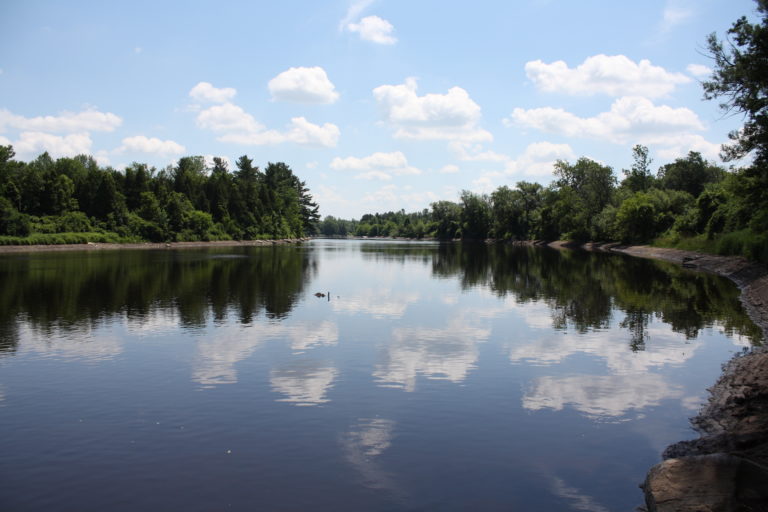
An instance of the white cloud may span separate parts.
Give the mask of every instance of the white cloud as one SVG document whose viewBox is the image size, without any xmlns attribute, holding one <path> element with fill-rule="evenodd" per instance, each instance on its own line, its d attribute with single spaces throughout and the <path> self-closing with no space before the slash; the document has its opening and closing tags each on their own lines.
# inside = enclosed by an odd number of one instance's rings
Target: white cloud
<svg viewBox="0 0 768 512">
<path fill-rule="evenodd" d="M 218 141 L 249 145 L 272 145 L 287 142 L 293 142 L 300 145 L 333 147 L 337 144 L 340 132 L 337 126 L 328 122 L 321 126 L 311 123 L 303 117 L 293 117 L 286 131 L 268 130 L 240 107 L 231 103 L 225 103 L 213 106 L 200 112 L 197 117 L 197 123 L 200 128 L 211 130 L 223 134 L 218 137 Z"/>
<path fill-rule="evenodd" d="M 687 2 L 679 0 L 668 0 L 663 12 L 660 28 L 663 33 L 673 29 L 678 25 L 686 21 L 694 15 L 694 10 L 687 6 Z"/>
<path fill-rule="evenodd" d="M 461 170 L 460 169 L 459 167 L 453 164 L 449 164 L 442 167 L 439 172 L 443 174 L 450 174 L 457 173 Z"/>
<path fill-rule="evenodd" d="M 509 160 L 509 156 L 488 150 L 484 150 L 482 144 L 477 144 L 465 141 L 454 141 L 450 143 L 450 148 L 459 160 L 464 161 L 476 161 L 497 162 L 501 162 Z"/>
<path fill-rule="evenodd" d="M 105 113 L 94 109 L 90 109 L 77 113 L 66 111 L 57 116 L 41 116 L 29 118 L 14 114 L 6 109 L 0 109 L 0 133 L 9 128 L 25 131 L 35 132 L 78 133 L 97 131 L 111 132 L 122 124 L 122 118 L 112 113 Z"/>
<path fill-rule="evenodd" d="M 408 175 L 421 174 L 421 170 L 409 165 L 405 156 L 402 152 L 398 151 L 389 153 L 377 152 L 363 158 L 351 157 L 344 158 L 336 157 L 330 164 L 331 169 L 342 171 L 363 171 L 356 178 L 388 180 L 391 179 L 392 175 Z"/>
<path fill-rule="evenodd" d="M 374 206 L 369 206 L 363 211 L 369 211 L 373 208 L 379 211 L 392 210 L 397 210 L 403 208 L 407 211 L 419 210 L 426 207 L 431 203 L 444 198 L 439 196 L 434 191 L 412 192 L 405 188 L 398 188 L 395 184 L 390 184 L 382 187 L 375 191 L 365 195 L 361 200 L 363 204 L 368 204 Z"/>
<path fill-rule="evenodd" d="M 505 122 L 508 126 L 516 123 L 522 126 L 570 137 L 592 138 L 609 141 L 617 144 L 638 143 L 650 144 L 654 143 L 663 144 L 670 135 L 678 135 L 705 129 L 703 125 L 696 114 L 688 108 L 673 108 L 665 105 L 655 106 L 650 100 L 640 97 L 623 97 L 614 101 L 609 112 L 605 112 L 589 118 L 582 118 L 564 110 L 548 107 L 529 109 L 516 108 Z"/>
<path fill-rule="evenodd" d="M 375 1 L 373 0 L 359 0 L 351 4 L 344 18 L 340 21 L 339 26 L 339 30 L 341 31 L 345 29 L 349 23 L 358 18 L 362 13 L 368 7 Z"/>
<path fill-rule="evenodd" d="M 374 15 L 362 18 L 358 23 L 349 23 L 346 28 L 351 32 L 356 32 L 360 34 L 361 39 L 379 44 L 394 44 L 398 41 L 392 34 L 394 28 L 392 24 L 386 20 Z"/>
<path fill-rule="evenodd" d="M 394 136 L 398 138 L 432 140 L 488 141 L 492 139 L 491 134 L 477 126 L 481 116 L 481 110 L 478 104 L 473 101 L 465 90 L 459 87 L 453 87 L 445 94 L 428 94 L 418 97 L 416 79 L 410 78 L 400 85 L 382 85 L 373 90 L 374 97 L 381 108 L 385 119 L 396 129 Z"/>
<path fill-rule="evenodd" d="M 517 159 L 507 162 L 506 167 L 506 173 L 509 174 L 538 177 L 551 176 L 554 163 L 558 160 L 571 160 L 577 157 L 569 144 L 557 144 L 544 141 L 528 145 L 522 154 Z"/>
<path fill-rule="evenodd" d="M 667 160 L 673 160 L 677 158 L 683 158 L 691 151 L 699 152 L 707 159 L 718 162 L 722 144 L 713 143 L 706 140 L 703 136 L 696 134 L 682 134 L 682 135 L 665 138 L 663 142 L 666 146 L 657 150 L 657 155 L 661 158 Z"/>
<path fill-rule="evenodd" d="M 200 82 L 192 88 L 189 93 L 189 96 L 195 100 L 216 103 L 224 103 L 230 101 L 236 94 L 236 90 L 233 88 L 217 88 L 208 82 Z"/>
<path fill-rule="evenodd" d="M 250 133 L 263 131 L 265 127 L 256 121 L 251 115 L 247 113 L 240 107 L 231 103 L 225 103 L 223 104 L 210 107 L 200 112 L 197 117 L 197 123 L 200 128 L 207 129 L 218 132 L 233 132 Z"/>
<path fill-rule="evenodd" d="M 368 172 L 361 173 L 355 176 L 356 179 L 358 179 L 388 181 L 392 179 L 391 175 L 385 172 L 381 171 L 366 171 Z"/>
<path fill-rule="evenodd" d="M 172 155 L 181 154 L 187 151 L 185 147 L 171 140 L 163 140 L 154 137 L 150 138 L 142 135 L 128 137 L 123 139 L 122 144 L 117 150 L 118 153 L 127 152 L 134 152 L 155 154 L 162 155 Z"/>
<path fill-rule="evenodd" d="M 690 64 L 685 68 L 690 74 L 698 78 L 705 78 L 711 75 L 713 71 L 711 68 L 705 65 L 698 64 Z"/>
<path fill-rule="evenodd" d="M 35 157 L 41 153 L 47 151 L 54 158 L 75 156 L 81 154 L 89 154 L 91 151 L 92 141 L 88 133 L 77 133 L 62 136 L 39 132 L 22 132 L 19 139 L 13 145 L 18 156 L 22 159 L 27 159 Z"/>
<path fill-rule="evenodd" d="M 8 139 L 2 136 L 0 136 L 0 145 L 11 145 L 11 141 Z"/>
<path fill-rule="evenodd" d="M 323 104 L 332 103 L 338 99 L 339 95 L 335 90 L 335 86 L 329 79 L 323 68 L 317 67 L 293 67 L 279 74 L 271 80 L 268 85 L 273 100 L 306 103 L 319 103 Z"/>
<path fill-rule="evenodd" d="M 613 96 L 634 96 L 659 97 L 671 93 L 677 85 L 691 82 L 690 78 L 680 73 L 670 73 L 661 67 L 652 65 L 649 61 L 644 59 L 637 63 L 623 55 L 607 56 L 602 54 L 587 58 L 582 64 L 572 69 L 563 60 L 548 64 L 538 60 L 527 62 L 525 66 L 526 74 L 540 90 L 547 92 L 559 92 L 567 94 L 582 95 L 606 94 Z"/>
</svg>

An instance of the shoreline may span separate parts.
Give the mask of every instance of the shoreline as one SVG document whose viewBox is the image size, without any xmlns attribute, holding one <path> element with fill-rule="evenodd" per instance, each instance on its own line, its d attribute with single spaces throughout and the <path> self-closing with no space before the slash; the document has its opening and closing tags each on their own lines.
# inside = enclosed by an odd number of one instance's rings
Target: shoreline
<svg viewBox="0 0 768 512">
<path fill-rule="evenodd" d="M 216 247 L 263 246 L 297 244 L 309 240 L 309 238 L 288 238 L 286 239 L 258 240 L 233 240 L 213 241 L 156 243 L 152 242 L 132 243 L 97 243 L 91 242 L 83 244 L 22 245 L 14 245 L 0 246 L 0 254 L 6 254 L 32 252 L 56 252 L 79 251 L 114 250 L 159 250 Z"/>
</svg>

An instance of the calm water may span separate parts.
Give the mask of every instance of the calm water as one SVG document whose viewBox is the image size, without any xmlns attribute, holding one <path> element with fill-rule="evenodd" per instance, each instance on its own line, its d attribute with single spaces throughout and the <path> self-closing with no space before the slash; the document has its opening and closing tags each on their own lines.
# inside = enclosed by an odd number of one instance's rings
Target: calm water
<svg viewBox="0 0 768 512">
<path fill-rule="evenodd" d="M 655 262 L 616 256 L 527 248 L 320 240 L 299 246 L 168 251 L 5 255 L 0 257 L 0 509 L 6 511 L 236 510 L 295 511 L 631 510 L 643 501 L 638 484 L 667 444 L 695 436 L 688 424 L 726 360 L 760 338 L 740 307 L 737 290 L 728 281 Z"/>
</svg>

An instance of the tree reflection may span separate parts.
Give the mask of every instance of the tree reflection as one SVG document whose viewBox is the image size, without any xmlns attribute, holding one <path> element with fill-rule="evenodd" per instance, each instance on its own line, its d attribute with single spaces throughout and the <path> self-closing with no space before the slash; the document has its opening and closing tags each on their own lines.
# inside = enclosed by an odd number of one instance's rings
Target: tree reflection
<svg viewBox="0 0 768 512">
<path fill-rule="evenodd" d="M 557 329 L 574 329 L 578 332 L 608 328 L 614 310 L 618 309 L 626 315 L 619 325 L 630 332 L 630 347 L 636 351 L 643 350 L 648 339 L 647 328 L 649 320 L 655 317 L 669 324 L 675 332 L 683 333 L 688 339 L 696 338 L 701 330 L 717 324 L 730 336 L 737 334 L 746 336 L 755 344 L 761 339 L 760 331 L 749 318 L 739 302 L 739 290 L 726 279 L 702 273 L 688 271 L 670 263 L 634 258 L 628 256 L 577 251 L 559 251 L 547 248 L 475 244 L 443 244 L 435 251 L 432 264 L 433 274 L 441 278 L 457 277 L 464 288 L 485 286 L 501 297 L 512 295 L 519 303 L 543 300 L 550 308 L 553 327 Z"/>
<path fill-rule="evenodd" d="M 137 321 L 150 317 L 154 310 L 163 309 L 174 311 L 183 327 L 200 327 L 211 318 L 220 322 L 233 312 L 245 325 L 262 313 L 271 318 L 281 319 L 291 311 L 316 268 L 311 251 L 296 246 L 271 246 L 239 248 L 213 248 L 204 250 L 85 252 L 30 254 L 0 257 L 0 354 L 14 351 L 18 341 L 19 322 L 26 322 L 39 332 L 50 333 L 61 330 L 92 327 L 104 319 L 121 313 Z"/>
</svg>

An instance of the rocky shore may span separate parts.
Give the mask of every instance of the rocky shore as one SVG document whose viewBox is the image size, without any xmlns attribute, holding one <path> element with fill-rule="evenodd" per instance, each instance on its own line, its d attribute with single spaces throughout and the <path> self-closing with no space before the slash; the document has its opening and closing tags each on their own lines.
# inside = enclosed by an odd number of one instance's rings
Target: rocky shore
<svg viewBox="0 0 768 512">
<path fill-rule="evenodd" d="M 763 346 L 736 357 L 724 366 L 723 374 L 710 390 L 709 401 L 691 422 L 701 437 L 695 440 L 678 442 L 668 447 L 662 455 L 663 461 L 650 469 L 643 485 L 647 510 L 653 512 L 768 511 L 768 348 Z M 741 289 L 741 299 L 751 318 L 763 330 L 764 340 L 768 341 L 768 269 L 763 265 L 750 262 L 744 258 L 708 255 L 686 251 L 646 246 L 629 246 L 588 244 L 584 249 L 621 253 L 639 257 L 671 261 L 688 268 L 714 273 L 729 278 Z M 568 247 L 567 243 L 554 243 L 554 247 Z"/>
</svg>

